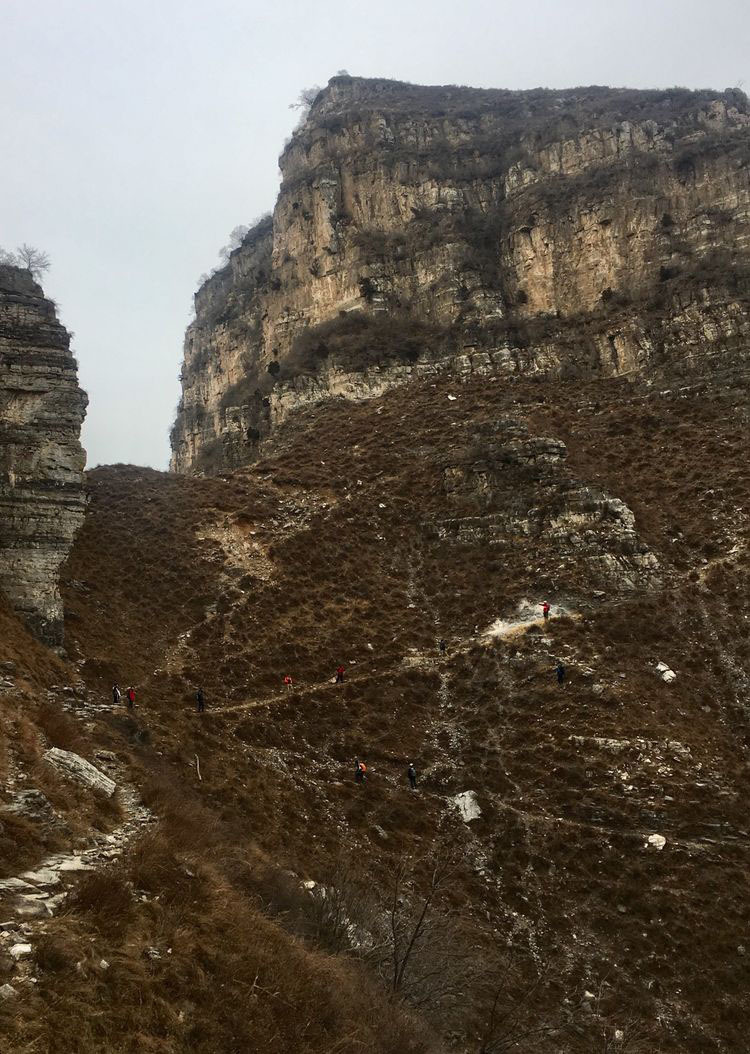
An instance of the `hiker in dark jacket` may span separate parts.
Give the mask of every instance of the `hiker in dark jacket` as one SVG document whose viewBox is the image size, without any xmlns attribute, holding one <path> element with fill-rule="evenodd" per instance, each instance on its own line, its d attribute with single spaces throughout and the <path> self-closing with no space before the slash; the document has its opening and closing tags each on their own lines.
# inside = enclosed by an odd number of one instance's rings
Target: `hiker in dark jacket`
<svg viewBox="0 0 750 1054">
<path fill-rule="evenodd" d="M 560 660 L 557 665 L 556 669 L 557 679 L 558 684 L 563 684 L 566 675 L 566 671 L 564 666 Z"/>
<path fill-rule="evenodd" d="M 199 688 L 196 693 L 196 704 L 197 712 L 201 713 L 204 712 L 205 706 L 205 699 L 203 689 Z"/>
<path fill-rule="evenodd" d="M 408 766 L 407 773 L 408 779 L 412 790 L 416 790 L 417 782 L 417 775 L 414 763 L 410 761 Z"/>
<path fill-rule="evenodd" d="M 364 783 L 366 779 L 366 765 L 360 762 L 358 758 L 355 761 L 355 782 L 360 783 Z"/>
<path fill-rule="evenodd" d="M 117 707 L 121 704 L 122 694 L 118 684 L 115 683 L 112 689 L 113 705 Z"/>
<path fill-rule="evenodd" d="M 445 640 L 441 638 L 438 643 L 439 650 L 440 656 L 446 656 L 446 651 L 447 646 Z"/>
</svg>

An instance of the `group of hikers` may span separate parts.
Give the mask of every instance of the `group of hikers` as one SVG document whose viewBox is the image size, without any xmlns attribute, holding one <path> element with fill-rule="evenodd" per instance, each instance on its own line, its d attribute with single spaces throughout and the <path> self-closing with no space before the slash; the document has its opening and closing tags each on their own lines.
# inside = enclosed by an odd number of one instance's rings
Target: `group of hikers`
<svg viewBox="0 0 750 1054">
<path fill-rule="evenodd" d="M 367 769 L 365 763 L 356 758 L 355 762 L 354 777 L 356 783 L 361 784 L 365 782 Z M 414 763 L 410 760 L 406 772 L 407 777 L 411 790 L 417 790 L 417 774 Z M 201 713 L 205 712 L 205 696 L 203 688 L 199 687 L 195 693 L 196 712 Z M 126 689 L 125 695 L 128 709 L 134 709 L 136 697 L 135 689 L 131 686 Z M 558 661 L 555 670 L 558 684 L 563 685 L 566 675 L 566 670 L 562 662 Z M 122 701 L 122 691 L 116 682 L 112 687 L 113 703 L 118 708 Z M 344 665 L 339 665 L 336 670 L 334 684 L 340 684 L 345 682 L 345 669 Z M 444 638 L 440 638 L 437 645 L 440 656 L 447 656 L 447 643 Z M 293 678 L 288 674 L 283 677 L 283 685 L 290 692 L 294 686 Z M 546 600 L 541 606 L 545 623 L 549 618 L 551 607 Z"/>
<path fill-rule="evenodd" d="M 126 689 L 127 708 L 132 710 L 135 704 L 136 694 L 135 689 L 131 686 Z M 122 701 L 122 692 L 118 684 L 116 683 L 112 687 L 113 703 L 116 707 L 120 705 Z"/>
<path fill-rule="evenodd" d="M 359 758 L 355 758 L 354 778 L 356 783 L 361 784 L 367 781 L 367 767 L 365 763 L 359 760 Z M 409 761 L 406 773 L 411 790 L 417 790 L 417 773 L 413 761 Z"/>
</svg>

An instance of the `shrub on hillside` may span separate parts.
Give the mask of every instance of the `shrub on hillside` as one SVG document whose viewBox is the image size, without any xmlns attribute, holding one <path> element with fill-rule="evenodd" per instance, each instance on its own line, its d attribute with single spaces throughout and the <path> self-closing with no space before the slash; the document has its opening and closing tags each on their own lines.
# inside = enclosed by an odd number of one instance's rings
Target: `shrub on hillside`
<svg viewBox="0 0 750 1054">
<path fill-rule="evenodd" d="M 84 745 L 80 724 L 75 721 L 57 706 L 48 703 L 41 707 L 38 715 L 37 722 L 51 746 L 78 753 L 82 752 Z"/>
<path fill-rule="evenodd" d="M 404 363 L 412 364 L 423 355 L 446 346 L 448 334 L 445 328 L 411 319 L 368 315 L 362 312 L 351 312 L 316 326 L 307 328 L 296 337 L 290 354 L 283 365 L 281 377 L 286 380 L 298 375 L 314 376 L 328 359 L 345 368 L 361 371 L 375 365 Z"/>
<path fill-rule="evenodd" d="M 93 872 L 85 876 L 79 883 L 75 891 L 68 900 L 68 908 L 72 913 L 86 915 L 95 929 L 104 935 L 111 936 L 121 935 L 125 930 L 133 913 L 133 902 L 132 891 L 124 878 L 116 869 L 112 869 Z"/>
</svg>

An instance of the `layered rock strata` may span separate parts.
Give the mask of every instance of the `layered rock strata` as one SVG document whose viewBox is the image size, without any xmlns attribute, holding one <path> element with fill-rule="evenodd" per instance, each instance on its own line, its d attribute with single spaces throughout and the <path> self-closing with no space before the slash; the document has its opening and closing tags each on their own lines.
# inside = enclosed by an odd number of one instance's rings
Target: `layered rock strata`
<svg viewBox="0 0 750 1054">
<path fill-rule="evenodd" d="M 587 567 L 587 586 L 606 590 L 610 596 L 614 591 L 647 590 L 660 584 L 659 560 L 638 537 L 634 513 L 624 502 L 575 478 L 566 467 L 567 449 L 559 439 L 532 435 L 519 420 L 501 419 L 476 433 L 473 447 L 456 451 L 452 463 L 443 469 L 443 485 L 448 504 L 453 507 L 454 515 L 430 526 L 440 540 L 496 547 L 507 560 L 513 551 L 534 551 L 538 573 L 547 573 L 552 580 L 577 564 Z"/>
<path fill-rule="evenodd" d="M 218 470 L 250 461 L 278 421 L 300 404 L 328 396 L 367 397 L 428 370 L 625 375 L 730 361 L 743 353 L 750 325 L 746 296 L 750 285 L 750 105 L 741 92 L 587 90 L 515 92 L 421 87 L 338 76 L 321 93 L 281 156 L 282 185 L 273 215 L 262 221 L 196 295 L 196 317 L 186 336 L 181 402 L 172 436 L 174 471 Z"/>
<path fill-rule="evenodd" d="M 77 381 L 77 366 L 69 346 L 70 336 L 58 320 L 54 306 L 27 270 L 0 265 L 0 589 L 41 638 L 52 645 L 61 645 L 63 633 L 62 603 L 58 587 L 58 571 L 83 520 L 85 504 L 83 477 L 85 457 L 79 438 L 87 400 Z"/>
</svg>

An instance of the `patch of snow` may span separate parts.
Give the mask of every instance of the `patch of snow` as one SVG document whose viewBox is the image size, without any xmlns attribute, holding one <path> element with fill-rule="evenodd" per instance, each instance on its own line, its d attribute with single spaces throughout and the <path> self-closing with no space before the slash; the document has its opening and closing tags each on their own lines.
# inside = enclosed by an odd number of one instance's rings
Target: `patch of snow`
<svg viewBox="0 0 750 1054">
<path fill-rule="evenodd" d="M 497 618 L 484 632 L 483 637 L 488 638 L 501 638 L 509 636 L 532 625 L 544 625 L 544 620 L 540 603 L 533 603 L 525 598 L 518 603 L 516 617 L 508 619 Z M 569 609 L 558 603 L 553 605 L 553 609 L 550 613 L 550 618 L 570 613 Z"/>
</svg>

